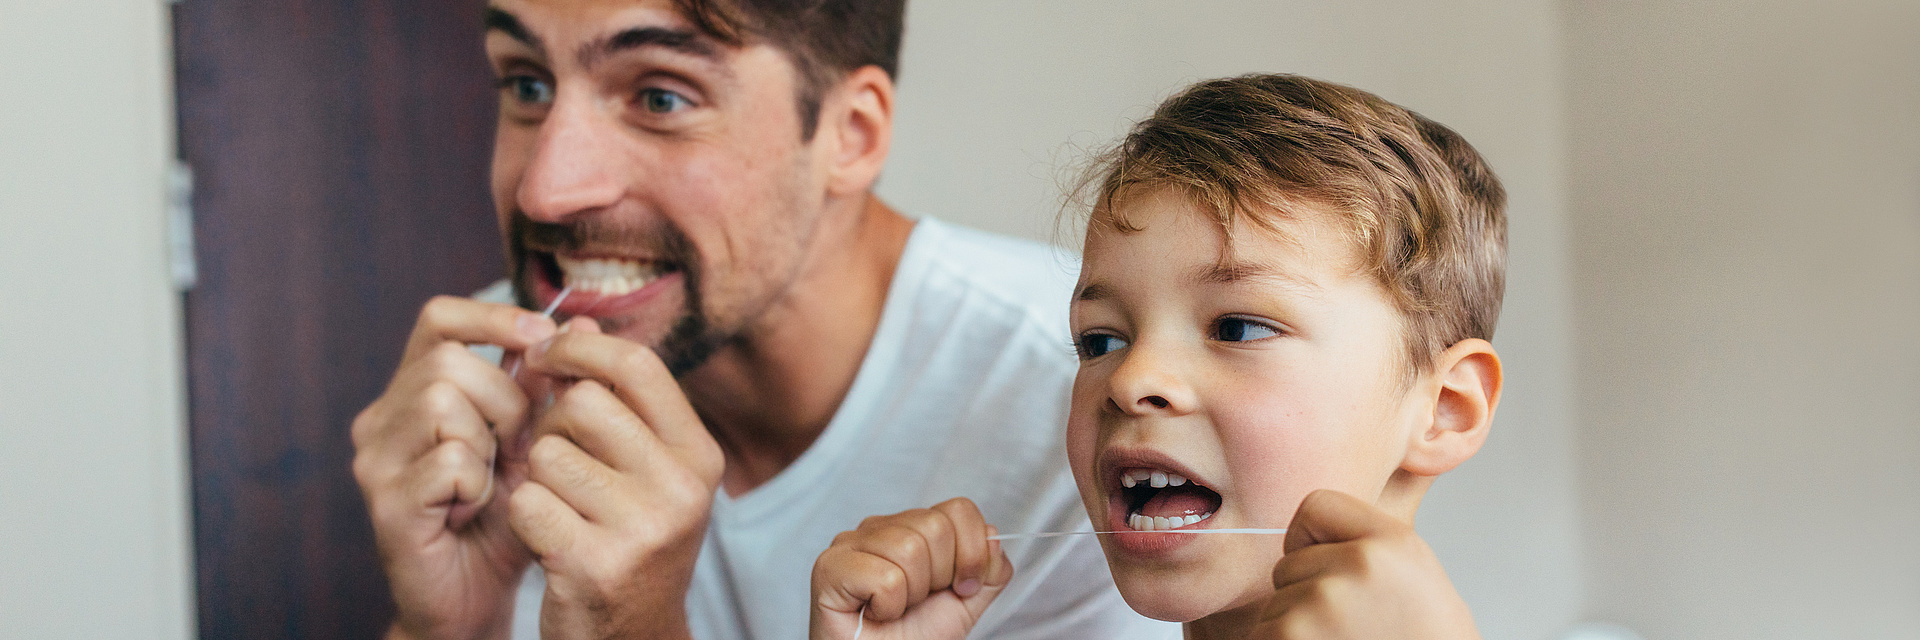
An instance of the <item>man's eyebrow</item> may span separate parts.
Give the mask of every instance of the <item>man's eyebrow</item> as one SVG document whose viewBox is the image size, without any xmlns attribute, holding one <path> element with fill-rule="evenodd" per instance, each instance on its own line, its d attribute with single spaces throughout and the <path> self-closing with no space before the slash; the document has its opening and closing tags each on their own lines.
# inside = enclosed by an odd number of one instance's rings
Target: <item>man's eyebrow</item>
<svg viewBox="0 0 1920 640">
<path fill-rule="evenodd" d="M 1075 301 L 1095 301 L 1107 299 L 1113 296 L 1113 292 L 1112 288 L 1106 285 L 1098 283 L 1092 283 L 1081 289 L 1075 297 Z"/>
<path fill-rule="evenodd" d="M 488 6 L 485 12 L 484 19 L 484 26 L 487 31 L 499 31 L 512 38 L 536 49 L 543 49 L 542 43 L 539 38 L 533 34 L 512 14 L 498 7 Z"/>
<path fill-rule="evenodd" d="M 578 54 L 582 67 L 591 67 L 600 60 L 627 51 L 653 47 L 657 47 L 709 59 L 719 59 L 719 51 L 710 41 L 694 31 L 649 26 L 625 29 L 610 36 L 583 46 Z"/>
<path fill-rule="evenodd" d="M 1234 262 L 1213 265 L 1197 269 L 1192 276 L 1193 281 L 1204 284 L 1230 284 L 1252 280 L 1258 280 L 1312 294 L 1320 292 L 1322 287 L 1315 283 L 1268 264 L 1253 262 Z"/>
</svg>

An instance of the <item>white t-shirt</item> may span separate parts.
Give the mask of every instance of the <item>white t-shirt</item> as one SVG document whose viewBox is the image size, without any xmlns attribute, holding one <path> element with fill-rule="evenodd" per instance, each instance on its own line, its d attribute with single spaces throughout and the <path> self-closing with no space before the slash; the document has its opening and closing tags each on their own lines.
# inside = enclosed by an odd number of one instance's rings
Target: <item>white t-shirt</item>
<svg viewBox="0 0 1920 640">
<path fill-rule="evenodd" d="M 864 517 L 923 508 L 956 496 L 969 497 L 1002 532 L 1086 530 L 1091 528 L 1067 466 L 1062 433 L 1076 361 L 1065 316 L 1077 266 L 1071 258 L 1042 245 L 921 219 L 914 228 L 892 282 L 877 331 L 848 394 L 824 432 L 800 458 L 768 482 L 735 499 L 719 492 L 686 604 L 694 635 L 703 640 L 769 640 L 807 637 L 812 565 L 837 533 L 855 528 Z M 1127 607 L 1114 588 L 1100 548 L 1091 535 L 1002 543 L 1016 569 L 1013 583 L 993 603 L 971 638 L 1036 638 L 1167 639 L 1180 637 L 1179 626 L 1143 618 Z M 536 565 L 519 589 L 513 637 L 518 640 L 536 639 L 544 579 Z"/>
</svg>

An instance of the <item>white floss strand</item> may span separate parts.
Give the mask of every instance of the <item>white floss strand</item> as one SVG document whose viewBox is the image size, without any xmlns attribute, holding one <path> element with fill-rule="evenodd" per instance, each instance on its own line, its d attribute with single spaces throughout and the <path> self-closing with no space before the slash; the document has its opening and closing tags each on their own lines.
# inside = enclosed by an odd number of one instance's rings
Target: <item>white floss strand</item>
<svg viewBox="0 0 1920 640">
<path fill-rule="evenodd" d="M 1108 535 L 1125 533 L 1164 534 L 1240 534 L 1263 535 L 1284 535 L 1288 530 L 1284 528 L 1271 529 L 1259 528 L 1227 528 L 1221 529 L 1169 530 L 1137 531 L 1079 531 L 1014 533 L 989 536 L 988 540 L 1005 541 L 1050 538 L 1087 535 Z M 864 603 L 858 612 L 856 629 L 851 640 L 859 640 L 863 631 L 866 607 Z"/>
<path fill-rule="evenodd" d="M 1018 533 L 989 536 L 988 540 L 1021 540 L 1086 535 L 1110 535 L 1126 533 L 1205 534 L 1243 534 L 1266 535 L 1284 535 L 1288 530 L 1284 528 L 1273 529 L 1251 528 L 1225 528 L 1217 529 L 1169 530 L 1135 531 L 1084 531 Z"/>
<path fill-rule="evenodd" d="M 494 480 L 494 474 L 497 461 L 498 445 L 496 445 L 496 450 L 489 460 L 489 471 L 487 477 L 487 482 L 477 502 L 484 503 L 489 499 Z M 560 305 L 567 297 L 573 289 L 573 285 L 567 285 L 558 293 L 553 301 L 542 311 L 541 315 L 546 318 L 551 319 L 554 313 Z M 520 359 L 516 359 L 508 371 L 509 377 L 516 379 L 521 364 L 524 360 L 524 354 Z"/>
</svg>

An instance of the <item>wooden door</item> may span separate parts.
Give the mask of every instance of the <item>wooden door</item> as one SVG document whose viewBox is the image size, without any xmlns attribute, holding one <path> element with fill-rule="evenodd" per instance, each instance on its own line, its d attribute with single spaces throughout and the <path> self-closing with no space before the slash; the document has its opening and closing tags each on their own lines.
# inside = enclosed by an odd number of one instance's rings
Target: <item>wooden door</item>
<svg viewBox="0 0 1920 640">
<path fill-rule="evenodd" d="M 420 305 L 433 294 L 473 292 L 504 272 L 486 184 L 495 102 L 483 55 L 480 0 L 185 0 L 174 9 L 181 151 L 193 170 L 199 281 L 186 299 L 191 407 L 191 457 L 200 631 L 207 638 L 376 638 L 391 615 L 390 597 L 377 561 L 365 508 L 350 471 L 349 421 L 383 388 Z"/>
</svg>

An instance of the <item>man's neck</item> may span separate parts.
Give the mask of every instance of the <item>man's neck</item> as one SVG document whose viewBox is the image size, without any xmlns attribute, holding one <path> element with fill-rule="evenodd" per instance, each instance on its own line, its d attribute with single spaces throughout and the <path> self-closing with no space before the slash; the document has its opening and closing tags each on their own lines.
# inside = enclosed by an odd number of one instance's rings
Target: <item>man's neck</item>
<svg viewBox="0 0 1920 640">
<path fill-rule="evenodd" d="M 878 326 L 890 284 L 914 223 L 870 195 L 851 223 L 837 229 L 825 229 L 789 290 L 749 328 L 681 381 L 684 389 L 727 455 L 722 485 L 729 495 L 738 496 L 767 482 L 804 453 L 825 429 L 851 387 Z"/>
</svg>

